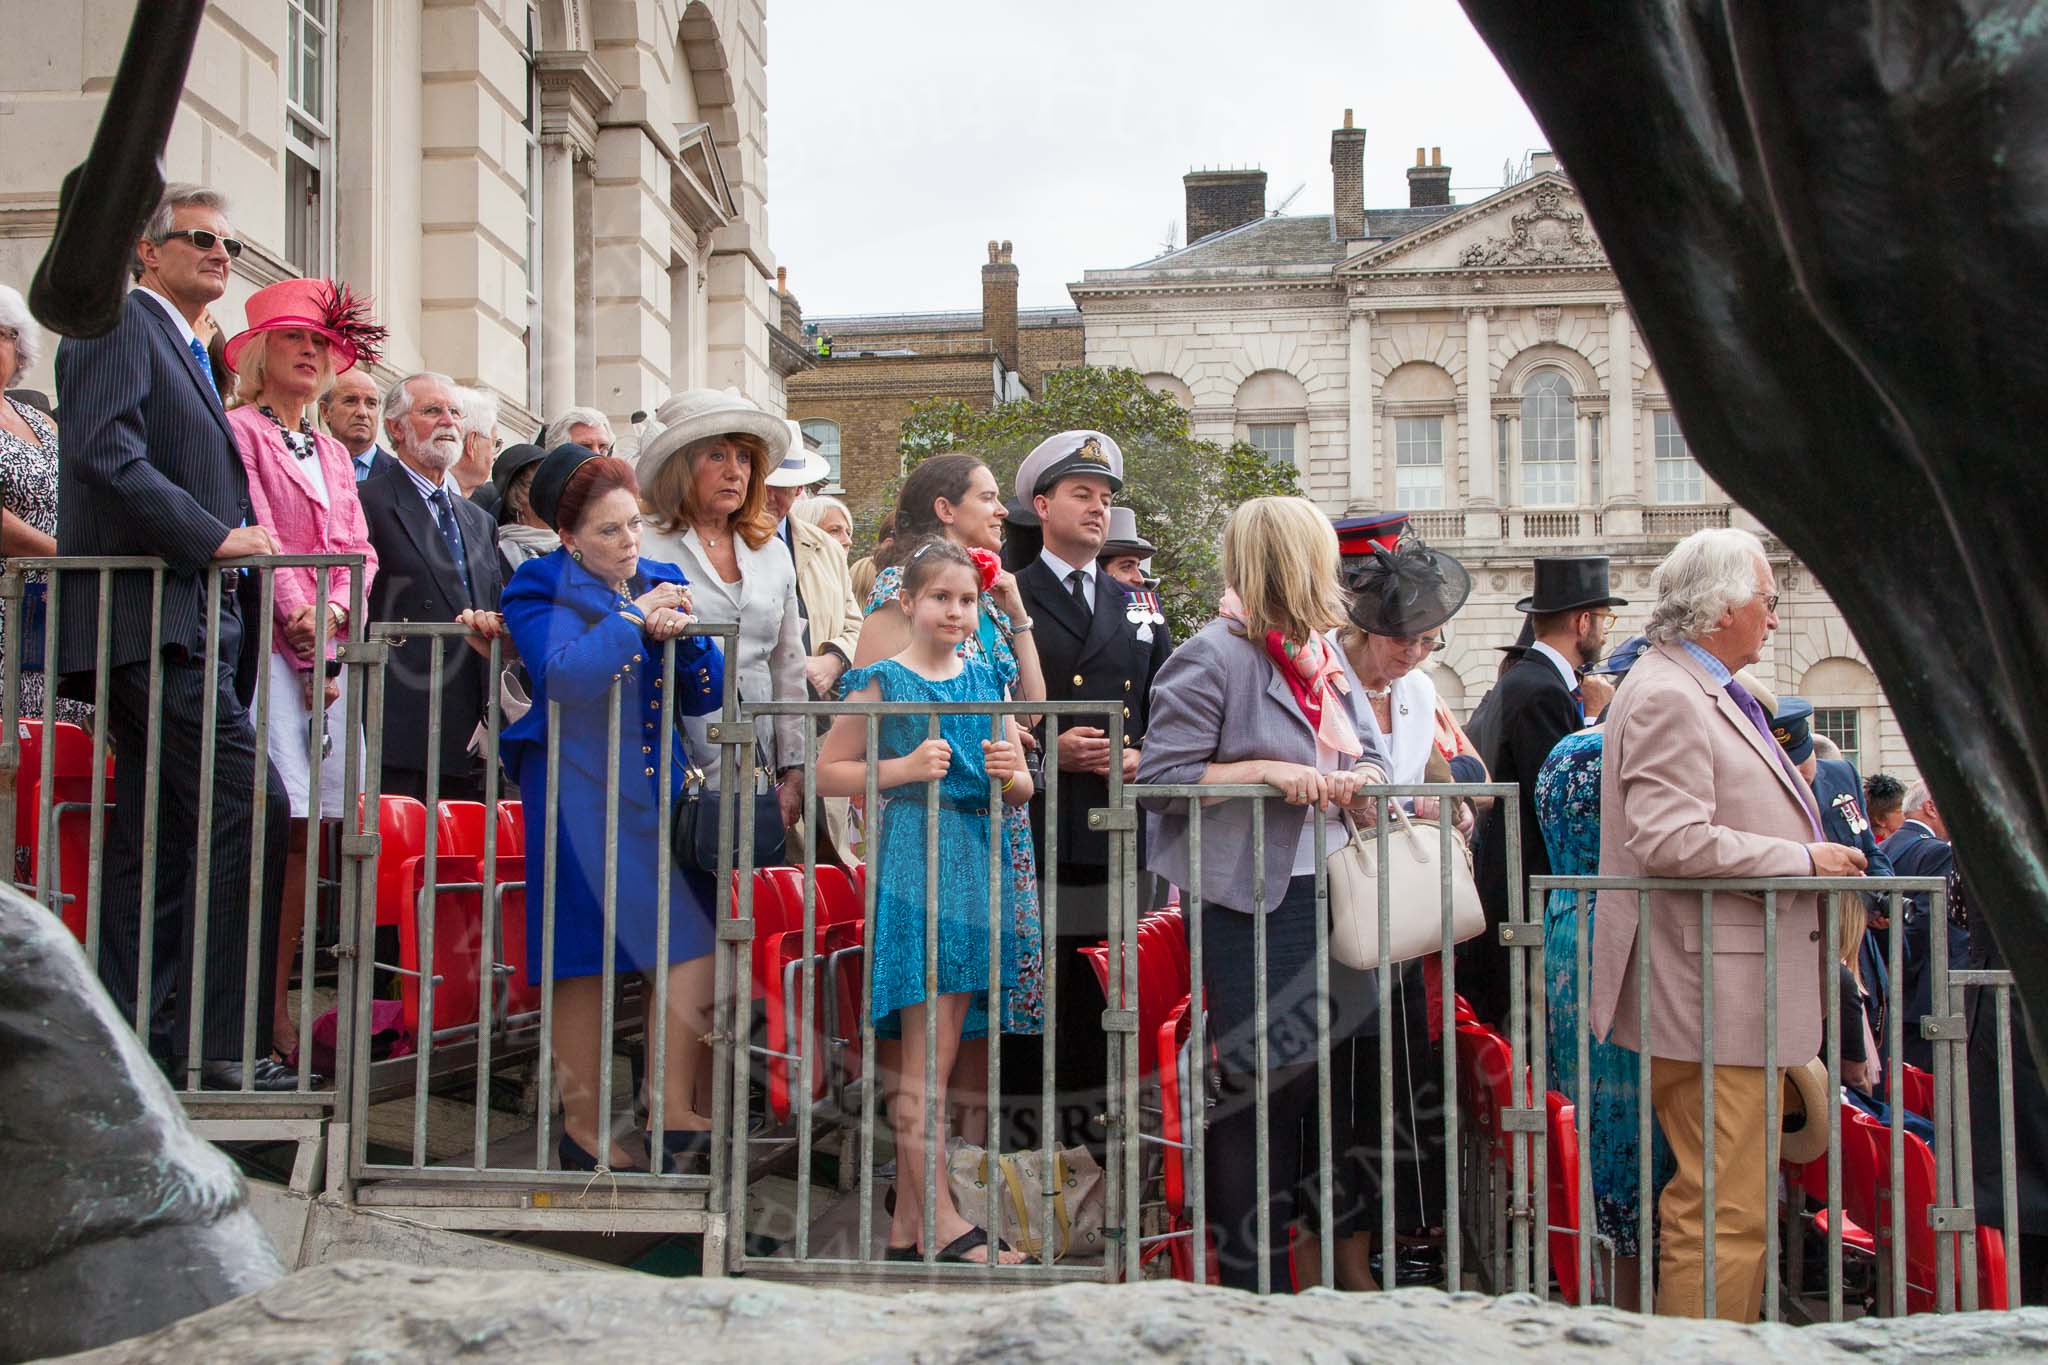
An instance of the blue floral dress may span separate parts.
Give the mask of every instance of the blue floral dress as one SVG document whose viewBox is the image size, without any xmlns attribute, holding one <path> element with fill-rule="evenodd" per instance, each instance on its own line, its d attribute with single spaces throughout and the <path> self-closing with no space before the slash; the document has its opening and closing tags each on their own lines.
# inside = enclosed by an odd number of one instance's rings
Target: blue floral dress
<svg viewBox="0 0 2048 1365">
<path fill-rule="evenodd" d="M 953 762 L 938 786 L 937 990 L 939 994 L 973 993 L 962 1037 L 986 1035 L 990 914 L 990 787 L 981 747 L 990 732 L 986 715 L 941 715 L 939 732 L 952 748 Z M 869 864 L 877 881 L 872 1010 L 879 1034 L 898 1035 L 898 1010 L 925 1001 L 927 815 L 934 798 L 929 784 L 920 782 L 882 790 L 881 828 Z M 890 702 L 984 702 L 1001 700 L 1008 682 L 981 660 L 962 658 L 960 674 L 947 680 L 929 679 L 891 658 L 847 673 L 842 684 L 849 694 L 875 684 Z M 923 715 L 893 715 L 880 718 L 876 761 L 904 756 L 927 739 L 929 720 Z M 1017 983 L 1018 947 L 1009 881 L 1000 877 L 1001 980 L 996 984 L 1006 992 Z"/>
<path fill-rule="evenodd" d="M 1580 1124 L 1589 1148 L 1598 1230 L 1623 1258 L 1638 1256 L 1639 1061 L 1637 1052 L 1595 1039 L 1590 1043 L 1587 1085 L 1591 1119 Z M 1553 874 L 1561 876 L 1596 876 L 1599 866 L 1602 732 L 1596 728 L 1569 735 L 1555 746 L 1537 774 L 1534 801 Z M 1547 981 L 1547 1052 L 1551 1087 L 1576 1104 L 1579 1100 L 1577 1041 L 1580 1019 L 1577 991 L 1578 893 L 1552 890 L 1546 908 L 1544 947 Z M 1653 1119 L 1652 1190 L 1660 1189 L 1676 1169 L 1669 1147 Z M 1592 933 L 1592 904 L 1588 896 L 1583 932 Z"/>
<path fill-rule="evenodd" d="M 1006 994 L 1002 1033 L 1034 1036 L 1044 1031 L 1042 934 L 1038 879 L 1028 806 L 1006 807 L 1003 816 L 1009 887 L 1007 894 L 1016 908 L 1011 924 L 1019 945 L 1018 984 Z M 981 594 L 978 632 L 960 645 L 961 656 L 990 663 L 1002 678 L 1013 681 L 1017 674 L 1008 616 L 995 605 L 992 594 Z M 864 611 L 870 613 L 901 596 L 901 567 L 893 566 L 879 572 Z"/>
</svg>

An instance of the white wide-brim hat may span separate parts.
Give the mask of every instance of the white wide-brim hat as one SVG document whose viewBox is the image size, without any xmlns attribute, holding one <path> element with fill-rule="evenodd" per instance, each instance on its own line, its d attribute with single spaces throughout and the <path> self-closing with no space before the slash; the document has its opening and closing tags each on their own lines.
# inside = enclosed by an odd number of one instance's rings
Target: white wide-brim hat
<svg viewBox="0 0 2048 1365">
<path fill-rule="evenodd" d="M 671 457 L 696 441 L 722 435 L 745 434 L 760 440 L 767 449 L 763 466 L 757 473 L 764 477 L 779 468 L 789 450 L 789 431 L 783 419 L 766 412 L 732 388 L 688 390 L 674 395 L 659 406 L 650 423 L 660 429 L 644 438 L 636 462 L 636 475 L 645 490 Z"/>
<path fill-rule="evenodd" d="M 823 456 L 804 447 L 799 423 L 792 419 L 783 419 L 789 440 L 789 453 L 764 481 L 768 486 L 780 488 L 802 488 L 826 479 L 830 473 L 830 466 Z"/>
</svg>

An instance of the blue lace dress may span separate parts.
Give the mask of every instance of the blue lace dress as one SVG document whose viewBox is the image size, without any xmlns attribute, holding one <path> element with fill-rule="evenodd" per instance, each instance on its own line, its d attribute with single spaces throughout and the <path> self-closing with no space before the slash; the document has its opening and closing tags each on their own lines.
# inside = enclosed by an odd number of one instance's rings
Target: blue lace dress
<svg viewBox="0 0 2048 1365">
<path fill-rule="evenodd" d="M 1591 1121 L 1580 1123 L 1589 1147 L 1598 1231 L 1613 1242 L 1618 1257 L 1638 1256 L 1639 1061 L 1637 1052 L 1595 1039 L 1590 1045 L 1587 1085 Z M 1553 874 L 1564 877 L 1598 874 L 1603 733 L 1596 728 L 1569 735 L 1555 746 L 1537 774 L 1534 801 Z M 1577 913 L 1578 892 L 1551 891 L 1545 915 L 1544 948 L 1547 982 L 1547 1052 L 1551 1087 L 1575 1104 L 1579 1102 L 1577 959 L 1579 933 L 1592 934 L 1591 897 L 1582 924 Z M 1653 1119 L 1652 1190 L 1660 1189 L 1676 1168 L 1668 1146 Z"/>
<path fill-rule="evenodd" d="M 1020 1035 L 1042 1034 L 1044 1020 L 1042 935 L 1038 879 L 1028 806 L 1010 806 L 1003 813 L 1009 897 L 1016 908 L 1011 923 L 1019 945 L 1018 982 L 1006 995 L 1002 1033 Z M 1007 683 L 1013 683 L 1018 669 L 1011 645 L 1009 617 L 995 605 L 992 594 L 982 593 L 978 631 L 962 643 L 959 650 L 963 657 L 988 662 Z M 864 610 L 868 614 L 901 596 L 901 566 L 892 566 L 879 572 Z"/>
<path fill-rule="evenodd" d="M 973 993 L 962 1037 L 986 1036 L 990 915 L 990 787 L 980 744 L 990 735 L 986 715 L 942 715 L 939 730 L 954 752 L 951 767 L 938 784 L 937 993 Z M 932 796 L 929 784 L 917 783 L 882 790 L 880 833 L 870 858 L 870 875 L 877 878 L 875 940 L 871 947 L 874 1016 L 878 1035 L 899 1036 L 897 1011 L 925 1000 L 927 814 Z M 930 680 L 891 658 L 846 674 L 842 686 L 850 694 L 877 684 L 883 700 L 894 702 L 1001 701 L 1007 682 L 981 660 L 962 658 L 960 674 L 950 680 Z M 878 727 L 879 752 L 872 761 L 905 756 L 928 738 L 927 716 L 883 716 Z M 1008 878 L 1000 878 L 1001 990 L 1014 989 L 1018 976 L 1018 940 L 1013 928 L 1015 908 Z"/>
</svg>

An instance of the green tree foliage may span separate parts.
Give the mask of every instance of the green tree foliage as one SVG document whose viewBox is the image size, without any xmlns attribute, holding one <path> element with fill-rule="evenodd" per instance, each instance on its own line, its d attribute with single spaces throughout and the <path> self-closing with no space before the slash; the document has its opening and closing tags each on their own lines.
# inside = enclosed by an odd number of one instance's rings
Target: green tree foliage
<svg viewBox="0 0 2048 1365">
<path fill-rule="evenodd" d="M 1042 395 L 979 412 L 958 401 L 935 400 L 915 405 L 903 425 L 899 449 L 906 472 L 927 456 L 957 450 L 971 452 L 989 463 L 1007 500 L 1020 462 L 1042 439 L 1062 431 L 1091 428 L 1117 440 L 1125 459 L 1125 484 L 1117 502 L 1133 508 L 1143 535 L 1157 548 L 1150 569 L 1160 579 L 1163 606 L 1176 637 L 1183 639 L 1211 619 L 1222 590 L 1219 555 L 1221 528 L 1230 511 L 1248 498 L 1301 492 L 1294 469 L 1276 464 L 1244 441 L 1225 446 L 1193 436 L 1186 413 L 1172 397 L 1147 390 L 1139 373 L 1131 369 L 1075 368 L 1047 374 Z"/>
</svg>

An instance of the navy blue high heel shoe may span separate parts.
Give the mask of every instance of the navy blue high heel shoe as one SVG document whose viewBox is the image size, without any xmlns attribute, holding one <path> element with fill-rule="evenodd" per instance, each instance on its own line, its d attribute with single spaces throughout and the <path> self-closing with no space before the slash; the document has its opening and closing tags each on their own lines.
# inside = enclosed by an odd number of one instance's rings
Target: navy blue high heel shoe
<svg viewBox="0 0 2048 1365">
<path fill-rule="evenodd" d="M 708 1130 L 679 1130 L 669 1129 L 662 1132 L 661 1142 L 663 1174 L 689 1174 L 708 1167 L 710 1148 L 710 1134 Z"/>
</svg>

